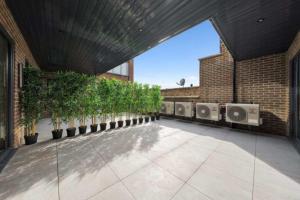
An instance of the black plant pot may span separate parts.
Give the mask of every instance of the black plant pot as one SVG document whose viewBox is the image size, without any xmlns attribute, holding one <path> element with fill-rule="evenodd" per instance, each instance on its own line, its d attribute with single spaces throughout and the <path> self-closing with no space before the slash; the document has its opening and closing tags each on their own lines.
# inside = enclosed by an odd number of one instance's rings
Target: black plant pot
<svg viewBox="0 0 300 200">
<path fill-rule="evenodd" d="M 25 145 L 29 145 L 37 143 L 38 135 L 38 133 L 35 133 L 35 135 L 25 135 L 24 137 L 25 141 Z"/>
<path fill-rule="evenodd" d="M 52 133 L 53 139 L 58 139 L 62 138 L 63 129 L 55 129 L 57 130 L 53 130 Z"/>
<path fill-rule="evenodd" d="M 156 120 L 160 120 L 160 115 L 158 113 L 156 116 Z"/>
<path fill-rule="evenodd" d="M 131 122 L 130 118 L 129 120 L 128 118 L 126 121 L 125 119 L 126 126 L 130 126 Z"/>
<path fill-rule="evenodd" d="M 100 131 L 105 131 L 106 129 L 107 124 L 105 123 L 100 123 Z"/>
<path fill-rule="evenodd" d="M 147 117 L 149 116 L 145 117 L 145 122 L 148 123 L 149 121 L 149 117 Z"/>
<path fill-rule="evenodd" d="M 76 133 L 76 128 L 74 127 L 70 128 L 68 128 L 66 129 L 67 133 L 67 137 L 74 137 Z"/>
<path fill-rule="evenodd" d="M 98 126 L 98 124 L 92 124 L 91 126 L 90 124 L 91 132 L 97 132 Z"/>
<path fill-rule="evenodd" d="M 151 121 L 155 121 L 155 116 L 153 114 L 151 117 Z"/>
<path fill-rule="evenodd" d="M 110 122 L 110 129 L 115 129 L 116 125 L 116 122 Z"/>
<path fill-rule="evenodd" d="M 118 122 L 118 126 L 119 128 L 123 127 L 123 122 L 125 121 L 121 120 L 119 121 Z"/>
<path fill-rule="evenodd" d="M 143 122 L 143 118 L 139 118 L 139 124 L 142 124 Z"/>
<path fill-rule="evenodd" d="M 133 120 L 132 118 L 133 125 L 136 125 L 137 123 L 137 119 L 135 117 Z"/>
<path fill-rule="evenodd" d="M 80 126 L 79 129 L 79 134 L 85 134 L 86 132 L 87 126 L 86 125 L 84 126 Z"/>
</svg>

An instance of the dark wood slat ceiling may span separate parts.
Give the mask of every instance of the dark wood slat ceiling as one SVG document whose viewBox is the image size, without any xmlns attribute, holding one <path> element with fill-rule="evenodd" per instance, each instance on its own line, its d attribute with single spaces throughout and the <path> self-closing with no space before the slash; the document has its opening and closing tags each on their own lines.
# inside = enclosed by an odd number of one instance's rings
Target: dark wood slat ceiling
<svg viewBox="0 0 300 200">
<path fill-rule="evenodd" d="M 294 0 L 202 0 L 71 0 L 28 0 L 24 1 L 16 0 L 6 0 L 28 44 L 41 68 L 49 71 L 64 70 L 72 70 L 91 74 L 102 73 L 130 59 L 167 39 L 207 19 L 212 17 L 222 37 L 237 60 L 286 50 L 299 28 L 299 17 L 300 1 Z M 255 21 L 261 17 L 265 18 L 264 22 L 259 24 Z"/>
<path fill-rule="evenodd" d="M 231 1 L 234 3 L 228 2 L 224 3 L 218 13 L 214 16 L 213 20 L 223 39 L 237 61 L 261 56 L 270 54 L 283 52 L 287 50 L 300 28 L 300 0 L 255 0 L 249 1 L 245 0 L 241 1 Z M 264 19 L 261 23 L 257 22 L 258 19 Z"/>
</svg>

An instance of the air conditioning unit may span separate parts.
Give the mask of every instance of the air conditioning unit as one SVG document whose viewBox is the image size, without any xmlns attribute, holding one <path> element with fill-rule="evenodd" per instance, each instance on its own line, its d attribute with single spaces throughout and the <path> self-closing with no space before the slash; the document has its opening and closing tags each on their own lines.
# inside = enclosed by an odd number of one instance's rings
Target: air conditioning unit
<svg viewBox="0 0 300 200">
<path fill-rule="evenodd" d="M 196 118 L 201 119 L 203 119 L 217 121 L 221 120 L 220 109 L 220 104 L 218 103 L 197 103 L 196 106 Z"/>
<path fill-rule="evenodd" d="M 191 102 L 175 102 L 175 115 L 180 116 L 189 117 L 193 117 L 193 103 Z"/>
<path fill-rule="evenodd" d="M 172 102 L 165 101 L 161 103 L 163 104 L 162 105 L 161 108 L 160 113 L 164 114 L 173 115 L 174 113 L 174 102 Z"/>
<path fill-rule="evenodd" d="M 226 104 L 226 121 L 228 122 L 242 124 L 258 126 L 261 124 L 260 121 L 260 113 L 259 104 Z"/>
</svg>

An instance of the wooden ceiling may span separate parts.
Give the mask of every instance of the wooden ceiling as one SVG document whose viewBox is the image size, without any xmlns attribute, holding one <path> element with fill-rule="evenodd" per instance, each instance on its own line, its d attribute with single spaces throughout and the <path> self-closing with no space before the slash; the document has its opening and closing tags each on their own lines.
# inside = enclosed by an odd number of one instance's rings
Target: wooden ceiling
<svg viewBox="0 0 300 200">
<path fill-rule="evenodd" d="M 24 1 L 16 0 L 5 0 L 10 9 L 40 67 L 48 71 L 69 70 L 93 74 L 105 72 L 122 63 L 138 55 L 169 38 L 207 19 L 211 18 L 222 38 L 237 60 L 279 52 L 285 51 L 288 47 L 300 26 L 300 11 L 300 1 L 296 0 L 173 0 L 53 0 L 28 0 Z M 261 23 L 256 22 L 260 18 L 265 20 Z"/>
</svg>

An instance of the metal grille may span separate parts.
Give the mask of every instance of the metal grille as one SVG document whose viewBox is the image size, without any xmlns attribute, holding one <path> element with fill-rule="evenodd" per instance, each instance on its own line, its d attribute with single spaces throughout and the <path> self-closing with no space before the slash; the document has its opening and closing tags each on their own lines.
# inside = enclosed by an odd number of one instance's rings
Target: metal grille
<svg viewBox="0 0 300 200">
<path fill-rule="evenodd" d="M 232 121 L 236 121 L 238 122 L 246 120 L 247 116 L 247 114 L 246 110 L 241 107 L 235 106 L 231 107 L 229 107 L 228 110 L 228 116 Z"/>
<path fill-rule="evenodd" d="M 210 110 L 207 106 L 203 105 L 198 105 L 197 108 L 197 112 L 198 116 L 199 116 L 203 118 L 208 118 L 210 115 Z"/>
</svg>

